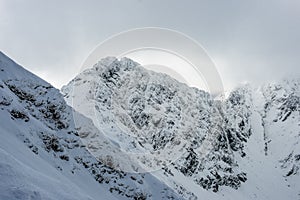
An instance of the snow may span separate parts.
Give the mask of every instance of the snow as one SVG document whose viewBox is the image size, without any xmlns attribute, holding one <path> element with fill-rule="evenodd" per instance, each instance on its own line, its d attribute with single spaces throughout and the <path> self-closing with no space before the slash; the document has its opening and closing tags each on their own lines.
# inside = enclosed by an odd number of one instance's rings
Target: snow
<svg viewBox="0 0 300 200">
<path fill-rule="evenodd" d="M 98 199 L 101 195 L 101 199 L 117 199 L 106 190 L 96 185 L 92 177 L 86 175 L 81 177 L 70 176 L 70 174 L 60 172 L 52 165 L 52 160 L 45 156 L 44 158 L 36 155 L 25 145 L 21 138 L 28 137 L 30 132 L 32 135 L 32 130 L 47 130 L 44 124 L 32 117 L 29 124 L 21 120 L 14 121 L 9 115 L 6 108 L 1 108 L 0 113 L 0 122 L 1 120 L 0 132 L 0 199 L 47 199 L 51 200 L 64 199 L 68 200 Z M 1 70 L 0 75 L 1 80 L 0 84 L 4 85 L 2 81 L 6 81 L 14 79 L 27 80 L 34 80 L 36 84 L 47 85 L 48 84 L 16 64 L 11 60 L 7 58 L 4 54 L 0 53 Z M 17 104 L 13 107 L 24 111 L 24 104 L 20 103 L 18 99 L 11 95 L 10 98 Z M 0 96 L 8 96 L 11 92 L 5 87 L 0 92 Z"/>
<path fill-rule="evenodd" d="M 62 89 L 63 95 L 49 84 L 23 68 L 0 52 L 0 199 L 52 199 L 88 200 L 111 199 L 132 199 L 141 194 L 149 199 L 209 199 L 213 200 L 246 199 L 252 200 L 299 199 L 300 195 L 300 88 L 300 80 L 289 80 L 256 88 L 246 85 L 232 91 L 225 97 L 215 100 L 207 93 L 186 86 L 167 76 L 142 69 L 134 62 L 125 58 L 119 61 L 112 57 L 102 60 L 91 69 L 84 71 Z M 176 149 L 176 144 L 167 139 L 165 148 L 171 150 L 169 156 L 153 157 L 157 159 L 176 158 L 167 161 L 168 165 L 151 166 L 152 160 L 150 153 L 158 153 L 151 142 L 151 131 L 166 129 L 167 125 L 163 120 L 172 120 L 178 128 L 179 138 L 186 146 Z M 175 96 L 167 92 L 166 98 L 157 94 L 154 100 L 163 101 L 159 104 L 145 105 L 143 112 L 152 116 L 150 124 L 139 129 L 130 116 L 141 107 L 130 103 L 134 96 L 152 100 L 150 86 L 158 93 L 162 85 L 168 91 L 176 90 Z M 145 173 L 131 173 L 116 170 L 118 162 L 124 163 L 129 167 L 134 161 L 137 166 L 156 170 Z M 101 74 L 122 66 L 126 70 L 116 73 L 107 79 L 98 79 Z M 181 109 L 179 120 L 175 115 L 165 113 L 168 109 L 176 112 L 176 107 Z M 238 177 L 245 172 L 247 180 L 241 182 Z M 140 153 L 147 155 L 136 157 L 132 156 Z M 142 164 L 146 157 L 148 167 Z M 212 181 L 211 185 L 205 182 L 206 178 Z M 117 85 L 123 83 L 117 87 L 112 86 L 112 82 Z M 231 162 L 223 161 L 224 156 Z M 164 149 L 163 145 L 159 143 L 158 147 Z M 156 138 L 156 142 L 161 142 L 160 138 Z M 216 178 L 214 172 L 222 178 Z M 137 142 L 145 142 L 141 146 Z"/>
<path fill-rule="evenodd" d="M 269 87 L 273 88 L 272 83 L 261 88 L 253 88 L 248 84 L 235 89 L 228 94 L 214 102 L 210 96 L 194 88 L 190 88 L 163 74 L 155 73 L 145 70 L 137 63 L 125 58 L 119 60 L 110 57 L 102 60 L 91 68 L 80 74 L 62 89 L 66 100 L 76 110 L 92 119 L 94 123 L 111 142 L 115 146 L 128 152 L 137 152 L 149 156 L 148 152 L 154 152 L 150 143 L 143 143 L 143 146 L 131 146 L 133 141 L 145 141 L 148 136 L 155 132 L 155 127 L 150 123 L 140 129 L 132 120 L 131 114 L 140 109 L 151 117 L 153 123 L 160 124 L 160 130 L 165 128 L 166 124 L 159 123 L 165 115 L 179 127 L 180 140 L 188 147 L 192 144 L 193 139 L 197 141 L 208 132 L 210 133 L 202 143 L 193 147 L 196 157 L 196 162 L 204 163 L 204 170 L 197 170 L 184 176 L 180 169 L 189 165 L 185 157 L 189 152 L 185 149 L 179 149 L 169 157 L 155 157 L 163 163 L 164 159 L 171 161 L 167 167 L 173 175 L 168 175 L 162 170 L 156 170 L 162 166 L 155 166 L 151 161 L 147 163 L 150 167 L 143 166 L 159 179 L 187 199 L 201 197 L 208 199 L 278 199 L 282 198 L 295 199 L 299 194 L 297 183 L 299 176 L 294 176 L 287 180 L 279 162 L 292 152 L 296 152 L 299 140 L 299 113 L 293 112 L 287 121 L 277 123 L 273 121 L 277 115 L 278 106 L 273 106 L 271 110 L 266 111 L 264 106 L 272 101 L 266 98 L 264 90 Z M 236 177 L 244 173 L 247 178 L 246 182 L 228 187 L 219 187 L 218 192 L 214 193 L 199 186 L 197 181 L 208 176 L 212 179 L 211 172 L 216 172 L 223 177 L 230 176 Z M 148 106 L 141 101 L 144 106 L 138 107 L 134 104 L 130 104 L 131 99 L 143 98 L 151 102 L 151 95 L 160 96 L 148 90 L 153 86 L 157 87 L 153 91 L 158 91 L 161 86 L 177 91 L 175 97 L 179 100 L 168 103 L 165 98 L 161 104 Z M 182 121 L 167 115 L 165 111 L 171 106 L 189 105 L 181 108 Z M 219 149 L 213 144 L 219 134 L 226 138 L 225 148 Z M 224 155 L 232 159 L 233 163 L 229 165 L 223 163 L 220 159 Z M 284 95 L 285 91 L 277 90 L 277 98 L 280 99 Z M 295 159 L 286 164 L 289 170 L 294 165 Z M 295 83 L 293 81 L 282 86 L 287 89 Z M 229 142 L 227 131 L 231 133 L 234 141 Z M 222 170 L 230 167 L 234 172 L 227 173 Z M 132 160 L 140 165 L 139 158 Z M 199 115 L 199 110 L 206 112 Z M 186 129 L 182 122 L 187 122 Z M 214 111 L 219 109 L 218 106 L 222 109 L 218 112 Z M 129 62 L 131 68 L 127 68 Z M 286 95 L 291 94 L 291 90 Z"/>
<path fill-rule="evenodd" d="M 0 187 L 0 199 L 35 199 L 33 200 L 42 199 L 64 199 L 68 200 L 76 199 L 81 200 L 86 199 L 97 199 L 97 197 L 101 196 L 105 199 L 116 199 L 101 188 L 94 188 L 94 191 L 88 190 L 83 190 L 88 188 L 86 187 L 81 187 L 87 184 L 87 180 L 81 179 L 75 181 L 65 176 L 47 162 L 35 155 L 22 143 L 9 132 L 1 127 L 0 134 L 1 132 L 0 141 L 1 148 L 0 151 L 0 174 L 1 178 Z M 93 183 L 88 186 L 92 187 Z"/>
<path fill-rule="evenodd" d="M 76 112 L 72 112 L 72 108 L 68 107 L 59 91 L 41 79 L 28 72 L 1 53 L 0 58 L 0 142 L 0 199 L 73 199 L 77 200 L 128 199 L 138 198 L 142 195 L 156 199 L 170 198 L 181 199 L 173 191 L 150 174 L 128 174 L 114 170 L 101 163 L 86 150 L 78 135 L 93 135 L 97 130 L 89 119 Z M 74 124 L 74 118 L 80 119 L 80 124 Z"/>
</svg>

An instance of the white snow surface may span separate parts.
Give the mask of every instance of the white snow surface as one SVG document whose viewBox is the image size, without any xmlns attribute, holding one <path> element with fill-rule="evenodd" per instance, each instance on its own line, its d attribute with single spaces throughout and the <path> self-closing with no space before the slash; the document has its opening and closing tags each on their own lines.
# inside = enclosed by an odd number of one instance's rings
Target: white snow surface
<svg viewBox="0 0 300 200">
<path fill-rule="evenodd" d="M 90 119 L 72 111 L 71 107 L 67 106 L 60 92 L 49 84 L 26 70 L 0 52 L 0 173 L 0 200 L 27 200 L 31 199 L 38 200 L 42 199 L 53 200 L 99 200 L 122 199 L 140 199 L 144 198 L 151 199 L 182 199 L 166 185 L 150 174 L 132 174 L 117 171 L 109 167 L 109 163 L 100 162 L 89 152 L 79 138 L 87 133 L 92 135 L 97 131 Z M 74 117 L 80 120 L 80 124 L 74 124 Z"/>
<path fill-rule="evenodd" d="M 163 74 L 152 72 L 144 69 L 132 60 L 125 58 L 119 60 L 109 57 L 102 60 L 76 77 L 66 86 L 61 88 L 66 100 L 76 110 L 92 119 L 94 123 L 101 131 L 117 148 L 144 153 L 151 153 L 164 164 L 155 166 L 164 170 L 150 171 L 155 164 L 150 158 L 146 164 L 152 167 L 146 169 L 187 199 L 300 199 L 299 157 L 300 121 L 300 97 L 299 92 L 300 80 L 287 80 L 264 85 L 259 88 L 253 88 L 248 84 L 235 89 L 227 96 L 214 101 L 208 94 L 195 88 L 191 88 Z M 177 139 L 185 142 L 183 147 L 174 152 L 171 136 L 167 134 L 155 139 L 153 137 L 161 134 L 161 130 L 170 130 L 176 133 Z M 161 146 L 160 156 L 170 149 L 173 154 L 166 153 L 166 157 L 160 157 L 155 154 L 155 146 L 157 142 Z M 165 111 L 171 108 L 176 115 L 176 108 L 180 110 L 178 119 Z M 174 122 L 175 128 L 168 129 L 168 119 Z M 131 146 L 136 140 L 141 142 Z M 165 140 L 167 145 L 159 143 Z M 134 161 L 141 164 L 139 158 Z M 148 116 L 141 120 L 140 116 Z M 140 113 L 136 117 L 135 112 Z M 117 158 L 114 162 L 119 163 Z"/>
<path fill-rule="evenodd" d="M 163 74 L 155 73 L 141 68 L 139 64 L 126 58 L 119 60 L 112 58 L 104 59 L 91 68 L 80 74 L 62 89 L 62 94 L 48 83 L 24 69 L 0 52 L 0 200 L 29 199 L 65 200 L 148 199 L 207 199 L 211 200 L 252 199 L 272 200 L 281 199 L 300 199 L 300 80 L 288 80 L 267 84 L 257 88 L 246 85 L 233 90 L 228 96 L 215 101 L 208 93 L 187 86 Z M 118 164 L 125 163 L 147 169 L 154 169 L 148 173 L 133 173 L 118 170 Z M 155 166 L 153 161 L 160 161 Z"/>
</svg>

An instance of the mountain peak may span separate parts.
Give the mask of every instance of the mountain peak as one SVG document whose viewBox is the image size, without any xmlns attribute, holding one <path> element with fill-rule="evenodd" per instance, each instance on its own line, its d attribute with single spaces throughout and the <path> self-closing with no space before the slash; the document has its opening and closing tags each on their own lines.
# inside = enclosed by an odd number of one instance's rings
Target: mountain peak
<svg viewBox="0 0 300 200">
<path fill-rule="evenodd" d="M 13 79 L 20 80 L 24 79 L 25 80 L 34 80 L 36 84 L 46 85 L 50 85 L 50 84 L 36 75 L 27 70 L 18 64 L 2 52 L 0 52 L 0 78 L 2 81 L 13 80 Z"/>
<path fill-rule="evenodd" d="M 57 199 L 96 200 L 100 197 L 106 199 L 143 199 L 147 198 L 162 199 L 166 198 L 181 199 L 173 190 L 150 174 L 134 174 L 118 171 L 113 168 L 108 158 L 100 160 L 88 151 L 82 138 L 99 134 L 91 120 L 75 111 L 67 105 L 60 92 L 36 76 L 28 72 L 20 66 L 3 56 L 0 65 L 0 81 L 0 116 L 1 120 L 0 133 L 0 166 L 1 170 L 0 177 L 0 199 L 47 199 L 52 200 Z M 106 144 L 108 139 L 101 137 L 104 146 L 103 151 L 115 151 Z M 79 123 L 74 123 L 77 118 Z"/>
<path fill-rule="evenodd" d="M 0 116 L 1 120 L 0 133 L 0 172 L 0 199 L 20 199 L 20 195 L 42 199 L 96 199 L 100 196 L 107 199 L 230 199 L 234 198 L 241 199 L 297 199 L 299 195 L 300 151 L 299 147 L 300 139 L 299 135 L 300 107 L 299 81 L 292 80 L 277 84 L 269 84 L 258 89 L 252 89 L 246 86 L 235 89 L 225 98 L 216 101 L 209 93 L 187 86 L 164 74 L 156 73 L 142 68 L 138 63 L 126 58 L 119 59 L 111 57 L 101 60 L 93 67 L 76 76 L 68 85 L 63 88 L 64 98 L 59 91 L 26 70 L 1 53 L 0 58 Z"/>
</svg>

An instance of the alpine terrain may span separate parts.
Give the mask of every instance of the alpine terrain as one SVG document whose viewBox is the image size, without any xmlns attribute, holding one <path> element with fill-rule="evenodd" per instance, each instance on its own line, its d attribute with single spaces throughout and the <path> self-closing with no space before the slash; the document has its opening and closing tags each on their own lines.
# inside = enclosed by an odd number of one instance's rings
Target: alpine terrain
<svg viewBox="0 0 300 200">
<path fill-rule="evenodd" d="M 82 72 L 59 91 L 43 80 L 24 69 L 2 53 L 0 55 L 0 199 L 87 199 L 91 200 L 114 199 L 213 199 L 300 199 L 300 79 L 279 81 L 254 88 L 250 85 L 241 85 L 227 95 L 214 98 L 207 92 L 183 84 L 167 75 L 146 70 L 137 63 L 127 58 L 118 59 L 113 57 L 104 58 L 90 68 Z"/>
</svg>

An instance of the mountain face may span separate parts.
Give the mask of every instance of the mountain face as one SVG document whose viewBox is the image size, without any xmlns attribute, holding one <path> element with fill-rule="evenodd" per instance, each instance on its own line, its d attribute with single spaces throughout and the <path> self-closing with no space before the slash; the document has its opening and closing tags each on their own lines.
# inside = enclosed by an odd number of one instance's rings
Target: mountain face
<svg viewBox="0 0 300 200">
<path fill-rule="evenodd" d="M 94 135 L 97 131 L 91 120 L 76 112 L 67 104 L 59 91 L 46 82 L 27 71 L 1 53 L 0 58 L 0 143 L 0 199 L 54 199 L 76 199 L 80 200 L 87 199 L 91 200 L 106 199 L 183 199 L 166 185 L 150 174 L 134 174 L 115 170 L 106 163 L 97 160 L 86 148 L 80 137 L 86 134 Z M 74 123 L 74 118 L 82 123 Z M 104 137 L 102 142 L 106 142 Z"/>
<path fill-rule="evenodd" d="M 146 70 L 130 59 L 105 58 L 91 68 L 81 73 L 59 91 L 46 82 L 22 68 L 0 52 L 0 199 L 161 199 L 299 199 L 300 195 L 299 183 L 300 151 L 300 80 L 283 81 L 276 84 L 268 84 L 255 89 L 248 85 L 242 86 L 234 90 L 226 97 L 215 100 L 209 93 L 187 86 L 165 75 Z"/>
<path fill-rule="evenodd" d="M 247 179 L 246 174 L 239 169 L 234 153 L 238 156 L 244 156 L 243 144 L 252 133 L 247 119 L 250 114 L 250 106 L 247 100 L 247 90 L 241 90 L 234 91 L 225 103 L 214 101 L 211 96 L 207 93 L 180 83 L 166 75 L 147 71 L 131 60 L 125 58 L 120 61 L 114 58 L 106 58 L 90 69 L 85 71 L 74 79 L 70 84 L 62 89 L 68 102 L 79 112 L 91 118 L 101 131 L 114 142 L 121 149 L 132 156 L 136 166 L 132 162 L 129 166 L 112 156 L 114 165 L 119 166 L 124 170 L 134 170 L 139 167 L 146 171 L 150 171 L 163 168 L 166 174 L 171 175 L 176 172 L 190 178 L 192 182 L 203 188 L 217 192 L 220 186 L 228 186 L 236 189 Z M 104 157 L 103 148 L 99 148 L 100 153 L 96 152 L 97 157 Z M 138 152 L 137 157 L 130 152 Z M 228 111 L 232 115 L 225 115 Z"/>
<path fill-rule="evenodd" d="M 66 86 L 61 89 L 67 102 L 77 111 L 90 118 L 105 138 L 109 138 L 110 146 L 117 148 L 122 155 L 132 161 L 130 165 L 109 152 L 113 167 L 126 171 L 148 171 L 175 190 L 183 197 L 187 199 L 197 199 L 202 196 L 211 199 L 231 199 L 235 197 L 241 199 L 268 199 L 289 198 L 294 199 L 299 197 L 299 148 L 299 96 L 299 80 L 284 81 L 278 84 L 269 84 L 255 89 L 248 85 L 242 86 L 232 91 L 227 97 L 220 100 L 215 100 L 207 93 L 178 82 L 166 75 L 146 70 L 130 59 L 124 58 L 120 60 L 110 57 L 102 60 L 76 77 Z M 88 149 L 97 157 L 101 159 L 107 157 L 107 152 L 103 152 L 103 147 L 92 145 L 98 140 L 94 134 L 93 137 L 86 141 Z"/>
</svg>

